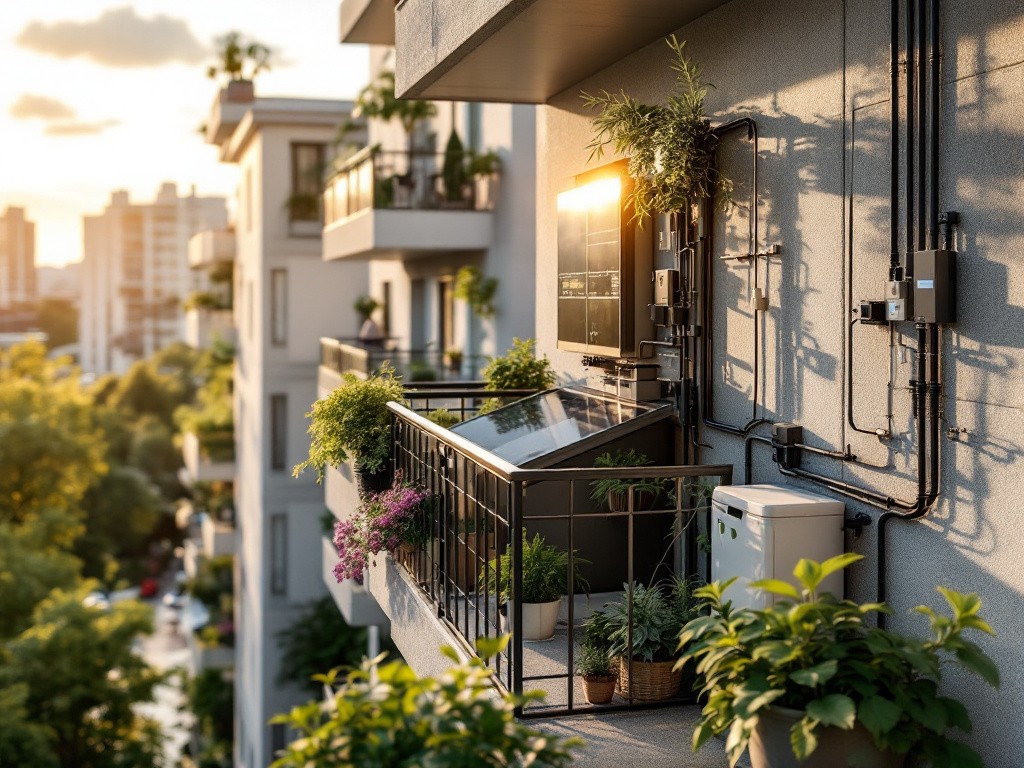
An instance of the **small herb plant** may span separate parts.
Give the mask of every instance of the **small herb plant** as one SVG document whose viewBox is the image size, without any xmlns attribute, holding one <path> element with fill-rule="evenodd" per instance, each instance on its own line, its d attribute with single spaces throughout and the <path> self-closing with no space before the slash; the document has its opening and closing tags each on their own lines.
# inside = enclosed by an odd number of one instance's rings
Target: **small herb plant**
<svg viewBox="0 0 1024 768">
<path fill-rule="evenodd" d="M 963 703 L 938 693 L 943 657 L 950 657 L 994 686 L 999 686 L 998 669 L 982 650 L 962 636 L 968 629 L 993 634 L 991 627 L 978 615 L 982 603 L 977 595 L 938 588 L 951 609 L 952 616 L 939 615 L 925 605 L 915 608 L 930 621 L 931 637 L 923 641 L 865 624 L 869 614 L 889 611 L 883 603 L 860 604 L 817 592 L 823 578 L 863 558 L 856 554 L 845 554 L 820 562 L 800 560 L 793 572 L 802 589 L 773 578 L 750 585 L 784 598 L 766 610 L 734 609 L 722 594 L 734 580 L 708 585 L 696 593 L 713 612 L 690 622 L 681 634 L 680 646 L 686 648 L 679 665 L 695 662 L 697 673 L 703 677 L 707 702 L 692 742 L 695 751 L 713 735 L 729 732 L 726 745 L 730 765 L 736 765 L 763 713 L 773 705 L 805 711 L 803 717 L 791 728 L 790 739 L 795 757 L 801 761 L 815 751 L 822 728 L 833 727 L 849 730 L 859 723 L 871 734 L 877 747 L 897 754 L 918 753 L 934 768 L 980 768 L 983 762 L 973 750 L 945 735 L 954 726 L 968 732 L 972 725 Z"/>
<path fill-rule="evenodd" d="M 610 676 L 614 674 L 611 659 L 606 648 L 597 643 L 584 641 L 579 649 L 576 661 L 576 673 L 582 676 Z"/>
<path fill-rule="evenodd" d="M 555 375 L 549 360 L 545 357 L 537 358 L 535 354 L 536 340 L 514 338 L 512 347 L 502 356 L 492 358 L 483 371 L 486 390 L 520 389 L 545 390 L 555 385 Z M 480 413 L 487 413 L 505 404 L 502 398 L 490 398 L 481 405 Z"/>
<path fill-rule="evenodd" d="M 444 408 L 439 408 L 426 413 L 426 418 L 439 426 L 447 429 L 460 422 L 460 417 Z"/>
<path fill-rule="evenodd" d="M 315 678 L 332 692 L 329 707 L 320 696 L 271 721 L 288 725 L 299 737 L 289 744 L 270 768 L 307 768 L 311 766 L 344 766 L 348 768 L 378 768 L 382 766 L 429 766 L 436 768 L 531 766 L 538 768 L 568 768 L 574 759 L 571 750 L 582 745 L 578 739 L 556 736 L 515 719 L 515 708 L 543 699 L 542 691 L 495 696 L 487 660 L 502 652 L 508 641 L 507 637 L 477 640 L 478 657 L 461 665 L 454 650 L 442 647 L 442 652 L 458 665 L 439 677 L 421 677 L 401 660 L 380 664 L 380 658 L 366 662 L 341 680 L 337 669 Z"/>
<path fill-rule="evenodd" d="M 362 295 L 354 302 L 353 307 L 363 322 L 370 318 L 373 313 L 381 306 L 379 302 L 371 296 L 367 295 Z"/>
<path fill-rule="evenodd" d="M 677 90 L 663 107 L 641 104 L 623 91 L 615 95 L 603 90 L 595 95 L 581 93 L 586 108 L 600 110 L 593 120 L 595 135 L 588 147 L 591 151 L 591 159 L 600 159 L 606 146 L 611 144 L 617 154 L 629 155 L 628 173 L 635 183 L 626 203 L 633 206 L 635 219 L 642 221 L 658 212 L 678 212 L 697 199 L 717 197 L 720 208 L 727 210 L 731 204 L 732 182 L 716 170 L 715 155 L 719 140 L 705 114 L 704 102 L 711 85 L 701 82 L 701 69 L 684 54 L 685 41 L 680 41 L 673 35 L 666 40 L 675 57 L 671 67 L 676 73 Z"/>
<path fill-rule="evenodd" d="M 609 654 L 644 662 L 662 662 L 674 658 L 681 630 L 688 622 L 697 617 L 699 612 L 692 581 L 674 576 L 671 580 L 648 587 L 640 583 L 635 584 L 631 593 L 628 585 L 624 585 L 626 593 L 621 600 L 606 605 L 600 610 L 593 613 L 584 624 L 585 638 L 607 638 Z M 630 645 L 630 595 L 632 599 L 632 642 Z"/>
<path fill-rule="evenodd" d="M 315 468 L 319 483 L 323 480 L 325 468 L 329 465 L 337 467 L 351 456 L 360 472 L 375 473 L 382 469 L 390 454 L 391 421 L 387 403 L 393 401 L 405 404 L 403 385 L 392 366 L 384 364 L 379 373 L 364 380 L 350 373 L 343 376 L 341 385 L 326 397 L 314 403 L 307 417 L 311 421 L 308 430 L 311 440 L 308 458 L 294 468 L 293 475 L 297 476 L 307 468 Z"/>
<path fill-rule="evenodd" d="M 591 482 L 593 500 L 601 502 L 605 500 L 611 495 L 619 495 L 624 496 L 632 489 L 636 493 L 648 493 L 656 497 L 663 488 L 664 481 L 653 479 L 627 479 L 607 478 Z M 601 468 L 635 467 L 652 465 L 653 461 L 644 453 L 633 448 L 627 449 L 617 449 L 614 453 L 606 452 L 596 457 L 593 466 Z"/>
<path fill-rule="evenodd" d="M 270 69 L 271 49 L 256 40 L 245 40 L 239 32 L 233 31 L 217 39 L 217 63 L 209 66 L 206 75 L 213 80 L 224 74 L 231 81 L 251 81 L 261 72 Z"/>
<path fill-rule="evenodd" d="M 531 542 L 524 531 L 522 549 L 522 588 L 521 603 L 545 603 L 557 600 L 567 593 L 569 558 L 568 552 L 546 543 L 540 534 L 536 534 Z M 480 579 L 491 594 L 500 588 L 500 599 L 504 602 L 510 601 L 513 576 L 513 559 L 511 545 L 504 553 L 486 565 Z M 590 563 L 575 554 L 574 559 L 574 586 L 580 591 L 589 592 L 589 585 L 580 572 L 580 566 Z"/>
<path fill-rule="evenodd" d="M 383 551 L 394 551 L 402 544 L 422 545 L 427 539 L 429 527 L 427 515 L 433 509 L 434 497 L 422 487 L 405 481 L 399 474 L 390 489 L 364 498 L 351 518 L 337 522 L 334 527 L 334 543 L 339 559 L 334 569 L 334 574 L 339 583 L 347 579 L 362 581 L 363 573 L 373 556 Z"/>
</svg>

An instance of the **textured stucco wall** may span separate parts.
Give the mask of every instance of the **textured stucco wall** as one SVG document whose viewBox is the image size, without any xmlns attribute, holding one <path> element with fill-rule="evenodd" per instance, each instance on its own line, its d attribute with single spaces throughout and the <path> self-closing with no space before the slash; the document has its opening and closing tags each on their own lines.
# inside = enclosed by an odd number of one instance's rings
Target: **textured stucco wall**
<svg viewBox="0 0 1024 768">
<path fill-rule="evenodd" d="M 836 449 L 848 443 L 863 465 L 808 459 L 807 467 L 909 499 L 914 493 L 916 439 L 906 386 L 912 372 L 913 324 L 900 324 L 891 344 L 887 329 L 858 327 L 854 367 L 856 416 L 860 426 L 886 426 L 891 368 L 894 439 L 886 444 L 844 426 L 845 329 L 852 301 L 880 297 L 888 258 L 888 3 L 871 0 L 854 3 L 738 0 L 679 31 L 715 89 L 706 102 L 716 124 L 749 114 L 759 123 L 760 247 L 779 243 L 782 256 L 759 268 L 770 300 L 760 347 L 764 378 L 757 400 L 766 418 L 801 422 L 808 443 Z M 961 212 L 959 240 L 960 323 L 943 331 L 944 425 L 968 430 L 957 442 L 943 438 L 942 498 L 928 521 L 890 526 L 888 569 L 894 628 L 917 633 L 925 624 L 908 610 L 921 602 L 939 605 L 935 584 L 979 592 L 998 637 L 979 640 L 1000 666 L 1004 684 L 998 692 L 951 668 L 944 683 L 968 704 L 976 725 L 969 738 L 991 767 L 1024 765 L 1024 732 L 1015 726 L 1024 712 L 1024 668 L 1021 657 L 1024 544 L 1017 532 L 1015 492 L 1023 480 L 1024 391 L 1021 387 L 1024 269 L 1018 255 L 1024 247 L 1024 144 L 1019 116 L 1024 93 L 1024 3 L 972 3 L 969 12 L 945 2 L 943 16 L 942 139 L 940 209 Z M 667 47 L 658 42 L 556 97 L 538 115 L 537 323 L 541 346 L 567 381 L 587 378 L 578 356 L 555 349 L 556 193 L 573 186 L 575 175 L 586 170 L 590 129 L 578 91 L 624 88 L 643 102 L 663 102 L 673 87 Z M 741 424 L 750 417 L 752 392 L 751 266 L 720 261 L 714 266 L 715 416 Z M 733 135 L 722 149 L 723 166 L 737 182 L 738 209 L 716 224 L 717 255 L 746 247 L 750 145 Z M 868 558 L 851 573 L 850 588 L 857 599 L 874 598 L 875 525 L 846 546 Z M 704 461 L 742 463 L 742 441 L 728 435 L 707 431 Z M 764 452 L 756 453 L 755 482 L 782 482 Z M 846 296 L 846 259 L 852 225 L 853 296 Z"/>
</svg>

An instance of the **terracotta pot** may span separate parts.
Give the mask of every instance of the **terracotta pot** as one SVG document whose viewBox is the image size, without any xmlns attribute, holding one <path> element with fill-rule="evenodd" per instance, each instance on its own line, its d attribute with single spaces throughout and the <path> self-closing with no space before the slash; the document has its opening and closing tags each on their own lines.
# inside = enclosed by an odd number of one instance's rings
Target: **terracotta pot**
<svg viewBox="0 0 1024 768">
<path fill-rule="evenodd" d="M 818 747 L 805 761 L 799 762 L 793 753 L 790 741 L 790 728 L 805 715 L 803 711 L 773 706 L 762 712 L 748 746 L 752 768 L 902 768 L 907 756 L 879 750 L 875 745 L 870 733 L 858 722 L 852 730 L 845 730 L 835 727 L 825 727 L 818 732 Z"/>
<path fill-rule="evenodd" d="M 610 703 L 613 697 L 618 680 L 618 676 L 614 674 L 607 675 L 582 675 L 584 695 L 588 703 L 595 704 L 606 704 Z"/>
<path fill-rule="evenodd" d="M 623 656 L 619 658 L 618 692 L 623 698 L 637 702 L 659 701 L 670 698 L 678 693 L 682 678 L 682 671 L 673 669 L 676 662 L 673 660 L 661 662 L 647 662 L 629 659 Z"/>
</svg>

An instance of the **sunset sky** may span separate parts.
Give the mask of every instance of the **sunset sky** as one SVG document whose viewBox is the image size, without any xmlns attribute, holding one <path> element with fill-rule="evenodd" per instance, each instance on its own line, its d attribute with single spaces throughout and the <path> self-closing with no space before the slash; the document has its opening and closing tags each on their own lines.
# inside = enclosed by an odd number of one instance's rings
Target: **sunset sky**
<svg viewBox="0 0 1024 768">
<path fill-rule="evenodd" d="M 274 50 L 276 65 L 257 80 L 257 95 L 353 98 L 368 76 L 365 47 L 338 44 L 338 0 L 133 0 L 38 0 L 22 3 L 5 2 L 0 26 L 0 207 L 22 205 L 37 224 L 37 263 L 56 264 L 81 259 L 81 216 L 102 211 L 112 189 L 128 189 L 134 201 L 150 201 L 163 180 L 178 182 L 180 192 L 196 185 L 198 193 L 230 195 L 236 183 L 232 167 L 218 164 L 214 149 L 204 144 L 196 129 L 204 122 L 218 86 L 205 76 L 216 38 L 233 29 L 267 44 Z"/>
</svg>

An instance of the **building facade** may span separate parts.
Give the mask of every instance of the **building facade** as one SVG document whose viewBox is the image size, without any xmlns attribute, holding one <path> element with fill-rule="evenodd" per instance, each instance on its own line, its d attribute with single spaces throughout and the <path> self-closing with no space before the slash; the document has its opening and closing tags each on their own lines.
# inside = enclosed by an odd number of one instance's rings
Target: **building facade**
<svg viewBox="0 0 1024 768">
<path fill-rule="evenodd" d="M 300 686 L 276 681 L 281 663 L 278 637 L 314 600 L 326 594 L 319 570 L 321 518 L 324 512 L 323 493 L 310 473 L 293 479 L 292 470 L 309 452 L 305 415 L 315 398 L 320 336 L 354 336 L 358 329 L 352 303 L 368 289 L 366 263 L 325 263 L 321 258 L 321 221 L 316 193 L 308 206 L 310 178 L 315 191 L 340 125 L 349 120 L 352 104 L 339 101 L 284 98 L 233 98 L 226 88 L 215 102 L 206 139 L 219 147 L 221 161 L 237 165 L 239 182 L 236 203 L 233 309 L 237 336 L 235 382 L 235 512 L 237 536 L 236 609 L 236 765 L 248 768 L 267 766 L 287 739 L 283 726 L 270 726 L 269 719 L 309 697 Z"/>
<path fill-rule="evenodd" d="M 35 300 L 37 295 L 37 280 L 35 260 L 35 224 L 27 219 L 23 208 L 9 206 L 0 217 L 0 310 L 8 310 Z"/>
<path fill-rule="evenodd" d="M 1024 403 L 1014 382 L 1024 359 L 1016 339 L 1021 307 L 1011 288 L 1021 282 L 1021 232 L 1008 223 L 1021 218 L 1024 167 L 1019 128 L 1009 127 L 1024 92 L 1019 40 L 1024 28 L 1024 11 L 1015 3 L 984 3 L 965 15 L 946 2 L 919 20 L 938 45 L 925 51 L 926 34 L 917 35 L 920 57 L 902 43 L 909 24 L 900 4 L 823 2 L 785 2 L 639 3 L 619 16 L 592 13 L 590 3 L 493 3 L 466 20 L 459 3 L 412 0 L 396 10 L 399 94 L 407 97 L 514 98 L 538 104 L 537 319 L 541 347 L 569 380 L 594 380 L 579 356 L 558 345 L 558 197 L 594 166 L 587 147 L 595 134 L 580 94 L 624 90 L 645 104 L 664 104 L 676 86 L 664 37 L 674 32 L 715 89 L 707 94 L 706 109 L 717 127 L 747 117 L 756 128 L 723 135 L 718 162 L 734 181 L 737 204 L 730 214 L 712 217 L 709 267 L 715 297 L 706 296 L 713 348 L 701 386 L 714 388 L 714 412 L 701 414 L 700 461 L 744 466 L 744 433 L 765 436 L 774 422 L 799 423 L 805 443 L 834 455 L 803 456 L 799 478 L 781 475 L 769 451 L 754 445 L 752 480 L 801 486 L 846 500 L 848 516 L 861 511 L 872 521 L 861 533 L 846 531 L 846 549 L 866 556 L 848 575 L 847 592 L 858 600 L 874 599 L 884 578 L 894 629 L 921 635 L 925 629 L 910 609 L 921 602 L 940 608 L 936 584 L 980 594 L 996 635 L 977 641 L 1001 668 L 1001 691 L 954 667 L 944 671 L 943 686 L 966 702 L 975 724 L 967 738 L 991 767 L 1024 763 L 1024 734 L 992 713 L 1024 710 L 1019 641 L 1024 631 L 1019 609 L 1024 582 L 1020 540 L 1013 532 L 1014 493 L 1023 478 L 1020 459 Z M 943 247 L 956 251 L 957 289 L 946 305 L 956 316 L 930 317 L 918 298 L 921 323 L 938 327 L 937 343 L 919 342 L 915 324 L 897 316 L 849 328 L 863 301 L 884 298 L 889 264 L 902 268 L 936 245 L 942 225 L 950 227 Z M 917 453 L 940 456 L 933 479 L 938 499 L 917 522 L 890 521 L 885 548 L 877 545 L 883 510 L 897 499 L 918 498 Z M 916 89 L 922 116 L 938 105 L 935 155 L 906 116 Z M 926 374 L 936 398 L 922 421 L 910 392 L 923 381 L 932 359 L 941 359 L 941 378 Z M 926 73 L 908 88 L 907 72 L 918 60 Z M 906 190 L 925 164 L 916 200 Z M 930 222 L 913 223 L 927 196 Z M 929 436 L 920 426 L 934 417 L 939 427 Z M 912 172 L 905 167 L 908 149 L 920 163 Z M 430 23 L 435 36 L 424 42 L 422 24 Z M 892 190 L 890 168 L 900 168 Z M 930 211 L 958 213 L 934 219 Z"/>
<path fill-rule="evenodd" d="M 115 191 L 103 213 L 83 219 L 83 259 L 81 270 L 80 339 L 82 369 L 90 374 L 123 373 L 136 360 L 144 359 L 162 347 L 185 339 L 185 313 L 183 304 L 187 296 L 199 286 L 188 265 L 188 240 L 199 231 L 226 227 L 227 212 L 225 198 L 179 195 L 174 183 L 164 183 L 151 203 L 132 203 L 126 191 Z"/>
</svg>

